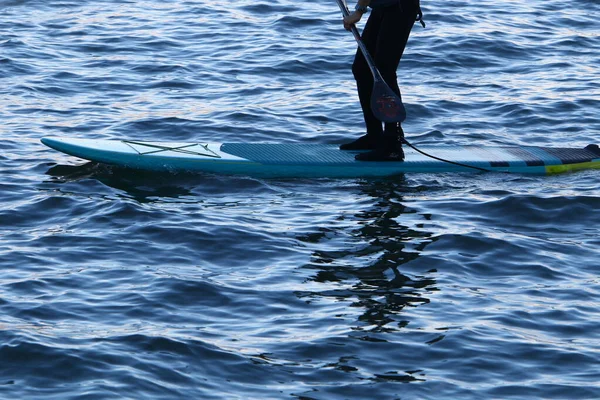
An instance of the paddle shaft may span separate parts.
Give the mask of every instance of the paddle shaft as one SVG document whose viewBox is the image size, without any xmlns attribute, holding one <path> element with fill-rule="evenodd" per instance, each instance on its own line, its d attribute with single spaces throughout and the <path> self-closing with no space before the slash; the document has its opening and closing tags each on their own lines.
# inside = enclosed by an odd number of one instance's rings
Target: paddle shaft
<svg viewBox="0 0 600 400">
<path fill-rule="evenodd" d="M 374 80 L 377 81 L 385 82 L 376 66 L 374 61 L 362 39 L 358 30 L 356 26 L 352 24 L 351 31 L 357 43 L 359 48 L 363 54 L 368 65 L 372 73 Z M 346 17 L 350 15 L 349 11 L 346 4 L 344 0 L 336 0 L 341 10 L 344 17 Z"/>
</svg>

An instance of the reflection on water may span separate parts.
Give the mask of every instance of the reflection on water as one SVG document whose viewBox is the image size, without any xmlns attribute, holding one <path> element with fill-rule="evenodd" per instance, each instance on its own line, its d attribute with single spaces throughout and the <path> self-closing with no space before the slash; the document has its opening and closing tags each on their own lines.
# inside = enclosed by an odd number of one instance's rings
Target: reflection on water
<svg viewBox="0 0 600 400">
<path fill-rule="evenodd" d="M 354 223 L 348 237 L 351 247 L 343 251 L 336 246 L 334 250 L 322 249 L 314 251 L 310 263 L 304 266 L 315 271 L 312 281 L 323 283 L 335 283 L 344 288 L 320 293 L 310 293 L 311 297 L 327 297 L 339 299 L 352 300 L 352 306 L 364 309 L 353 330 L 374 333 L 394 332 L 404 327 L 407 323 L 402 318 L 402 312 L 407 307 L 414 307 L 428 303 L 427 293 L 435 289 L 436 280 L 430 276 L 410 275 L 402 270 L 404 265 L 418 258 L 426 246 L 434 240 L 431 234 L 402 223 L 402 215 L 416 213 L 403 204 L 402 194 L 406 183 L 404 179 L 369 182 L 364 182 L 361 186 L 362 193 L 378 201 L 372 206 L 352 216 Z M 326 234 L 326 230 L 322 230 L 321 234 L 298 237 L 301 241 L 312 243 L 327 241 L 330 236 Z M 386 341 L 379 336 L 364 336 L 363 340 Z M 429 270 L 428 274 L 435 275 L 436 270 Z"/>
<path fill-rule="evenodd" d="M 182 184 L 191 177 L 185 174 L 175 175 L 167 172 L 161 173 L 142 171 L 116 167 L 90 162 L 80 165 L 57 165 L 50 168 L 45 174 L 52 176 L 52 182 L 60 183 L 74 182 L 89 178 L 94 179 L 109 187 L 125 192 L 128 196 L 141 203 L 151 202 L 156 198 L 178 198 L 190 195 L 191 191 Z"/>
<path fill-rule="evenodd" d="M 61 183 L 76 181 L 98 175 L 98 171 L 103 168 L 108 168 L 100 164 L 89 162 L 82 165 L 56 165 L 48 169 L 46 174 L 52 177 L 54 182 Z"/>
</svg>

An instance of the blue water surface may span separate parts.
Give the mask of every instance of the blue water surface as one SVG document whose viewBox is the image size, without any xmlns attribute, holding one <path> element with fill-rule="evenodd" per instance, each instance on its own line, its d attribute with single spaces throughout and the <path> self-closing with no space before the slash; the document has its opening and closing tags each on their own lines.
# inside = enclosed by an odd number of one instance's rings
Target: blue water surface
<svg viewBox="0 0 600 400">
<path fill-rule="evenodd" d="M 549 177 L 493 174 L 416 174 L 384 179 L 303 179 L 275 180 L 201 174 L 152 174 L 91 164 L 46 148 L 38 140 L 44 136 L 175 141 L 340 143 L 362 135 L 363 124 L 350 67 L 356 47 L 351 35 L 343 29 L 335 0 L 299 1 L 1 0 L 0 13 L 0 399 L 596 399 L 600 397 L 600 171 L 594 170 Z M 596 0 L 422 1 L 427 28 L 416 25 L 398 73 L 409 117 L 403 127 L 414 144 L 532 145 L 577 147 L 600 142 L 600 3 Z"/>
</svg>

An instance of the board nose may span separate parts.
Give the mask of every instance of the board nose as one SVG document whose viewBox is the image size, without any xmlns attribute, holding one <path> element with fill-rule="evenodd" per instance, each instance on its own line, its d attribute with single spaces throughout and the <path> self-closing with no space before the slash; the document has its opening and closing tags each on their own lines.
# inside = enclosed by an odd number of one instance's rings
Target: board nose
<svg viewBox="0 0 600 400">
<path fill-rule="evenodd" d="M 45 145 L 51 148 L 56 149 L 56 147 L 60 142 L 60 138 L 54 137 L 44 137 L 39 141 Z"/>
</svg>

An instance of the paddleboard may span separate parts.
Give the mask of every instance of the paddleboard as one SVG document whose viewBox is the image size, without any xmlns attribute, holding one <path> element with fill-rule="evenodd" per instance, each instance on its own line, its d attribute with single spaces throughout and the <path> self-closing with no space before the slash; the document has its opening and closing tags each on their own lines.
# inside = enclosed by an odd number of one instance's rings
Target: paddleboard
<svg viewBox="0 0 600 400">
<path fill-rule="evenodd" d="M 557 148 L 526 146 L 421 146 L 420 150 L 453 163 L 433 159 L 405 146 L 405 162 L 367 162 L 354 160 L 356 152 L 339 150 L 336 145 L 291 143 L 267 143 L 149 142 L 130 140 L 113 140 L 46 137 L 41 140 L 43 144 L 64 153 L 83 159 L 117 166 L 144 170 L 182 172 L 204 172 L 222 174 L 238 174 L 267 177 L 354 177 L 387 176 L 405 173 L 475 172 L 480 170 L 526 174 L 552 174 L 593 168 L 600 169 L 600 148 L 596 145 L 590 145 L 585 148 Z"/>
</svg>

